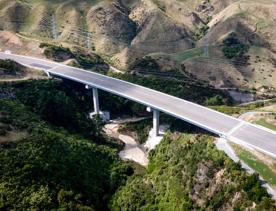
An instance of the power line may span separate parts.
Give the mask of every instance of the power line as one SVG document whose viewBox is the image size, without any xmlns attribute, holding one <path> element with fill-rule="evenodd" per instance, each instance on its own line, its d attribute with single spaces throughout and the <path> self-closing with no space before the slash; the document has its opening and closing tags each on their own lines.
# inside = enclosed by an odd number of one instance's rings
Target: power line
<svg viewBox="0 0 276 211">
<path fill-rule="evenodd" d="M 208 43 L 208 56 L 206 57 L 206 53 L 204 49 L 205 48 L 201 46 L 187 50 L 182 52 L 172 53 L 169 54 L 165 53 L 164 54 L 169 56 L 174 55 L 181 53 L 185 54 L 186 53 L 199 50 L 203 52 L 198 52 L 199 55 L 191 57 L 191 58 L 199 60 L 199 59 L 204 60 L 208 59 L 209 62 L 213 60 L 213 62 L 217 62 L 226 64 L 230 64 L 236 66 L 247 66 L 249 63 L 245 61 L 239 60 L 229 60 L 211 57 L 209 54 L 209 49 L 216 48 L 220 48 L 224 46 L 222 44 L 218 45 L 209 45 Z M 92 32 L 87 31 L 77 27 L 72 27 L 70 26 L 69 30 L 68 28 L 64 29 L 64 31 L 68 31 L 69 33 L 73 33 L 77 38 L 81 38 L 86 47 L 90 49 L 93 41 L 92 36 Z M 52 25 L 50 22 L 49 24 L 47 20 L 43 20 L 43 24 L 38 24 L 39 28 L 41 29 L 43 33 L 41 34 L 46 33 L 47 37 L 51 38 L 56 37 L 54 38 L 58 39 L 57 30 L 55 20 L 52 20 Z M 30 26 L 24 22 L 20 21 L 0 21 L 0 23 L 16 23 L 20 25 L 21 27 L 28 26 Z M 144 50 L 142 49 L 135 49 L 135 46 L 129 46 L 129 50 L 135 51 Z M 150 41 L 145 42 L 147 43 L 139 43 L 139 46 L 149 44 L 152 42 Z M 172 41 L 173 42 L 178 42 L 179 40 L 180 39 Z M 49 34 L 52 30 L 52 35 L 50 36 Z M 273 44 L 269 46 L 276 46 L 275 44 Z M 156 42 L 152 41 L 155 44 L 156 46 Z M 170 46 L 168 43 L 165 45 Z M 236 45 L 232 45 L 233 48 Z M 202 57 L 202 55 L 205 55 L 205 57 Z M 131 48 L 134 47 L 134 49 Z M 104 36 L 106 35 L 101 35 Z M 176 45 L 171 45 L 174 46 Z M 260 47 L 262 46 L 257 46 Z"/>
</svg>

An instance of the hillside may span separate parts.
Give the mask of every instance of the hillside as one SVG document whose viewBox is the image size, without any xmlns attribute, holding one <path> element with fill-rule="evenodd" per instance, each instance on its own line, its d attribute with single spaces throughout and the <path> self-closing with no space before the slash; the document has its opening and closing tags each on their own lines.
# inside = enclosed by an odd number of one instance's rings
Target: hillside
<svg viewBox="0 0 276 211">
<path fill-rule="evenodd" d="M 122 145 L 102 135 L 100 122 L 87 119 L 83 103 L 71 89 L 67 89 L 57 81 L 28 81 L 9 84 L 0 84 L 1 97 L 0 102 L 0 210 L 7 210 L 15 209 L 20 210 L 36 209 L 47 210 L 54 209 L 77 210 L 106 210 L 106 204 L 113 193 L 127 177 L 134 172 L 128 164 L 121 161 L 117 154 Z"/>
<path fill-rule="evenodd" d="M 80 46 L 94 50 L 109 62 L 120 68 L 134 70 L 144 74 L 150 68 L 147 64 L 137 69 L 133 66 L 134 62 L 148 58 L 152 59 L 159 65 L 155 67 L 154 72 L 177 72 L 185 75 L 190 74 L 194 76 L 196 80 L 204 81 L 216 87 L 239 88 L 275 93 L 275 80 L 276 76 L 275 65 L 276 58 L 275 51 L 275 19 L 276 9 L 274 1 L 266 1 L 248 0 L 242 1 L 226 0 L 220 1 L 216 0 L 204 1 L 149 0 L 145 1 L 136 0 L 92 1 L 84 0 L 76 2 L 67 0 L 60 1 L 2 0 L 0 6 L 0 33 L 0 48 L 11 49 L 16 52 L 39 56 L 43 56 L 42 51 L 39 47 L 40 42 L 54 42 L 68 46 Z M 236 42 L 225 47 L 225 40 L 231 38 L 231 34 L 236 37 Z M 247 46 L 247 50 L 243 51 L 242 56 L 238 49 L 241 45 Z M 230 57 L 225 53 L 225 49 L 233 53 Z M 208 43 L 209 48 L 202 48 Z"/>
<path fill-rule="evenodd" d="M 134 176 L 127 181 L 126 185 L 121 187 L 115 194 L 112 199 L 110 206 L 111 210 L 211 210 L 249 210 L 254 208 L 257 210 L 273 210 L 275 208 L 269 201 L 255 174 L 249 176 L 242 171 L 240 165 L 234 163 L 221 152 L 217 151 L 214 146 L 210 137 L 199 135 L 174 135 L 170 134 L 164 138 L 162 142 L 153 153 L 150 154 L 150 163 L 146 173 L 142 175 Z"/>
<path fill-rule="evenodd" d="M 266 0 L 262 1 L 246 0 L 241 1 L 235 0 L 205 0 L 199 1 L 185 0 L 116 0 L 112 1 L 104 0 L 60 1 L 2 0 L 0 4 L 0 32 L 0 48 L 12 50 L 19 53 L 26 53 L 30 55 L 43 56 L 39 44 L 43 42 L 52 42 L 62 44 L 68 47 L 79 46 L 93 50 L 107 61 L 122 69 L 138 72 L 144 75 L 151 67 L 146 63 L 138 68 L 132 63 L 149 58 L 158 63 L 152 74 L 177 72 L 183 75 L 191 74 L 197 80 L 203 80 L 216 87 L 237 88 L 255 90 L 265 93 L 275 93 L 275 80 L 276 76 L 275 65 L 276 58 L 275 51 L 276 30 L 275 23 L 276 5 L 274 0 Z M 234 36 L 235 42 L 224 43 Z M 242 52 L 241 47 L 246 47 Z"/>
<path fill-rule="evenodd" d="M 274 190 L 276 182 L 275 160 L 259 152 L 233 145 L 236 155 L 257 172 L 250 174 L 237 163 L 233 162 L 224 152 L 217 149 L 214 135 L 188 123 L 161 112 L 160 122 L 168 127 L 161 143 L 149 152 L 143 144 L 147 141 L 152 125 L 152 113 L 148 112 L 145 106 L 99 89 L 100 111 L 109 111 L 111 119 L 119 120 L 116 130 L 117 135 L 112 136 L 103 130 L 105 123 L 97 116 L 89 117 L 93 111 L 93 93 L 83 85 L 66 79 L 46 77 L 45 73 L 28 68 L 10 60 L 0 60 L 0 211 L 15 210 L 115 210 L 175 211 L 190 210 L 235 210 L 276 210 L 276 203 L 264 187 L 267 181 Z M 275 129 L 275 101 L 259 101 L 246 105 L 236 105 L 245 98 L 250 100 L 276 97 L 276 0 L 0 0 L 0 50 L 47 59 L 92 71 L 147 87 L 235 116 L 269 128 Z M 149 163 L 143 167 L 121 155 L 127 147 L 132 154 L 134 148 L 139 148 Z M 132 141 L 122 142 L 121 136 Z"/>
</svg>

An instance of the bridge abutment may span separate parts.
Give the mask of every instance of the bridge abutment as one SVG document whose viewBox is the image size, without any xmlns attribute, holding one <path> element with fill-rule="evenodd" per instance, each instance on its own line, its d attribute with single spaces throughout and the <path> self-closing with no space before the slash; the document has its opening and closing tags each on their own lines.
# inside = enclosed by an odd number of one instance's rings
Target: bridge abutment
<svg viewBox="0 0 276 211">
<path fill-rule="evenodd" d="M 44 70 L 44 73 L 48 76 L 46 77 L 51 77 L 50 73 L 48 71 Z"/>
</svg>

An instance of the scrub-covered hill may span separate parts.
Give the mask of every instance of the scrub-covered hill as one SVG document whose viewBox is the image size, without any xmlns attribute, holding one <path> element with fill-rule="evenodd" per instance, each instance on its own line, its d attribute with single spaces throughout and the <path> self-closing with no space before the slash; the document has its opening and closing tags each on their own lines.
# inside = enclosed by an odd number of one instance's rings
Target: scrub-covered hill
<svg viewBox="0 0 276 211">
<path fill-rule="evenodd" d="M 0 103 L 1 107 L 0 164 L 0 208 L 4 210 L 13 209 L 46 209 L 87 210 L 105 210 L 108 203 L 110 210 L 189 210 L 193 209 L 226 210 L 251 208 L 256 207 L 262 210 L 273 210 L 274 205 L 256 175 L 249 176 L 236 164 L 215 148 L 209 136 L 187 135 L 178 137 L 172 134 L 168 135 L 150 156 L 150 162 L 147 172 L 131 176 L 133 172 L 132 168 L 119 160 L 117 149 L 102 138 L 87 139 L 63 129 L 54 127 L 29 110 L 31 109 L 14 99 L 1 99 Z M 113 195 L 118 187 L 121 188 Z M 128 177 L 127 184 L 123 185 Z"/>
<path fill-rule="evenodd" d="M 96 117 L 92 120 L 87 116 L 91 109 L 91 92 L 86 90 L 83 85 L 67 81 L 52 80 L 31 80 L 0 84 L 0 210 L 26 210 L 30 209 L 47 210 L 57 209 L 68 210 L 179 210 L 187 209 L 232 210 L 232 208 L 239 210 L 256 207 L 262 210 L 274 208 L 274 201 L 272 201 L 256 175 L 249 175 L 236 164 L 215 148 L 212 137 L 208 135 L 201 135 L 202 131 L 180 121 L 170 119 L 172 133 L 168 133 L 157 149 L 151 152 L 149 165 L 146 169 L 121 160 L 118 154 L 123 146 L 121 142 L 107 137 L 102 133 L 102 122 Z M 121 116 L 146 113 L 144 107 L 129 102 L 124 99 L 101 92 L 99 96 L 103 108 Z M 175 94 L 180 95 L 196 88 L 190 87 L 171 86 L 168 82 L 148 78 L 144 81 L 141 77 L 139 83 L 161 89 L 161 84 L 166 85 L 165 91 L 169 93 L 176 89 L 180 89 Z M 218 95 L 213 98 L 208 94 L 215 94 L 206 90 L 200 95 L 189 95 L 192 100 L 201 102 L 209 98 L 213 105 L 219 103 L 224 99 Z M 145 132 L 143 126 L 138 128 L 141 133 Z M 138 78 L 132 77 L 127 80 L 134 81 Z M 125 73 L 122 77 L 128 77 Z"/>
<path fill-rule="evenodd" d="M 170 134 L 166 136 L 160 145 L 158 145 L 156 150 L 150 154 L 150 160 L 148 169 L 146 173 L 142 175 L 133 176 L 127 181 L 126 185 L 121 187 L 114 195 L 110 204 L 111 210 L 249 210 L 253 209 L 260 210 L 274 210 L 276 207 L 269 198 L 266 192 L 262 187 L 257 175 L 247 175 L 241 168 L 239 164 L 234 163 L 221 152 L 217 150 L 212 142 L 212 138 L 204 135 L 182 135 L 178 136 Z"/>
<path fill-rule="evenodd" d="M 71 89 L 64 89 L 60 82 L 50 81 L 28 81 L 11 84 L 0 84 L 1 97 L 0 102 L 0 210 L 27 210 L 31 209 L 48 210 L 54 209 L 75 210 L 103 210 L 107 209 L 106 205 L 113 193 L 133 172 L 130 166 L 119 159 L 118 151 L 123 145 L 102 135 L 100 121 L 88 119 L 82 102 Z"/>
</svg>

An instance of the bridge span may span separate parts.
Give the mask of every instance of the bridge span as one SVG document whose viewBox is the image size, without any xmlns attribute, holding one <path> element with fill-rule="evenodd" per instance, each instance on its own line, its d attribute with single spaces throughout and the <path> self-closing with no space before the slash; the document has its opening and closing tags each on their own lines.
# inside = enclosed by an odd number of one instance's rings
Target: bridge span
<svg viewBox="0 0 276 211">
<path fill-rule="evenodd" d="M 0 52 L 0 59 L 10 59 L 29 67 L 33 68 L 40 69 L 46 72 L 48 76 L 54 76 L 69 79 L 84 84 L 87 88 L 91 88 L 93 92 L 94 109 L 95 113 L 99 113 L 98 89 L 100 89 L 131 100 L 149 107 L 153 114 L 154 119 L 153 124 L 155 134 L 158 135 L 159 127 L 159 113 L 162 112 L 183 120 L 227 139 L 256 149 L 272 156 L 276 158 L 276 132 L 263 127 L 252 124 L 225 114 L 191 102 L 151 89 L 121 80 L 96 73 L 50 61 L 26 56 L 4 53 Z"/>
</svg>

